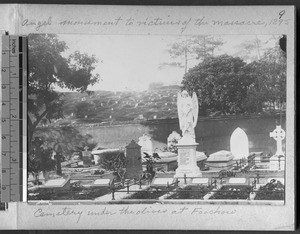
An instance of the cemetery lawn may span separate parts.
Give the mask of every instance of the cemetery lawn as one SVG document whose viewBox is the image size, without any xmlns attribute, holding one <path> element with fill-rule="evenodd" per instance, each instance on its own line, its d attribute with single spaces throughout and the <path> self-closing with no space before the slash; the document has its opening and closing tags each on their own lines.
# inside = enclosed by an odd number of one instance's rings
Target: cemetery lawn
<svg viewBox="0 0 300 234">
<path fill-rule="evenodd" d="M 246 199 L 248 198 L 251 191 L 251 186 L 239 185 L 226 185 L 222 187 L 208 199 Z"/>
<path fill-rule="evenodd" d="M 256 194 L 255 200 L 284 200 L 285 188 L 283 184 L 278 181 L 274 183 L 271 182 L 259 188 L 258 192 Z"/>
<path fill-rule="evenodd" d="M 96 198 L 110 193 L 111 192 L 109 188 L 89 187 L 91 188 L 80 187 L 78 188 L 73 188 L 70 190 L 64 190 L 58 191 L 60 190 L 46 189 L 39 189 L 33 192 L 28 193 L 28 200 L 92 200 Z"/>
<path fill-rule="evenodd" d="M 152 188 L 152 189 L 151 188 L 141 191 L 135 193 L 129 197 L 128 197 L 124 199 L 157 199 L 167 193 L 167 191 L 165 190 L 156 189 Z"/>
<path fill-rule="evenodd" d="M 188 186 L 180 190 L 178 190 L 173 194 L 169 197 L 166 199 L 203 199 L 204 196 L 210 191 L 207 187 L 203 186 Z"/>
</svg>

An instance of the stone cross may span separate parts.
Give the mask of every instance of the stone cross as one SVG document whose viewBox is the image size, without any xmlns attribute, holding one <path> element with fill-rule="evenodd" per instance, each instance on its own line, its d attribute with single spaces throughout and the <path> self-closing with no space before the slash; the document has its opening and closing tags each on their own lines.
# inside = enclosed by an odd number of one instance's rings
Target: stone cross
<svg viewBox="0 0 300 234">
<path fill-rule="evenodd" d="M 282 150 L 282 141 L 285 137 L 285 132 L 281 127 L 279 124 L 274 131 L 270 133 L 270 137 L 274 138 L 276 140 L 277 146 L 277 150 L 275 155 L 285 155 L 283 151 Z"/>
<path fill-rule="evenodd" d="M 82 152 L 83 162 L 84 165 L 86 166 L 90 166 L 92 165 L 91 156 L 91 152 L 87 150 L 90 148 L 87 146 L 85 146 L 84 149 L 85 151 Z"/>
</svg>

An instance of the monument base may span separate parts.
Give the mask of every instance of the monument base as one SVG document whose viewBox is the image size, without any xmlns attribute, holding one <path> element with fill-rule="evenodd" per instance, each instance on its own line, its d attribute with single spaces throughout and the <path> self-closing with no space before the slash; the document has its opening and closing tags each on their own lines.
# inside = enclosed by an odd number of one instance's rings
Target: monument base
<svg viewBox="0 0 300 234">
<path fill-rule="evenodd" d="M 190 177 L 202 177 L 202 174 L 199 167 L 197 166 L 196 153 L 196 148 L 198 144 L 193 140 L 194 141 L 183 139 L 178 142 L 177 146 L 178 150 L 178 168 L 176 169 L 176 173 L 174 177 L 185 177 L 183 176 Z"/>
<path fill-rule="evenodd" d="M 281 155 L 273 155 L 270 159 L 269 170 L 276 170 L 274 171 L 280 170 L 284 170 L 285 168 L 285 157 Z"/>
</svg>

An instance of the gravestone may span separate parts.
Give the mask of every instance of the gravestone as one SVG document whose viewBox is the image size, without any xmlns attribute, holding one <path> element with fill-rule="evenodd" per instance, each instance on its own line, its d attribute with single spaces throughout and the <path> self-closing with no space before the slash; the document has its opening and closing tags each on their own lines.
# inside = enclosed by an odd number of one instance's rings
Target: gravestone
<svg viewBox="0 0 300 234">
<path fill-rule="evenodd" d="M 274 138 L 276 141 L 276 145 L 277 149 L 275 155 L 273 155 L 270 159 L 270 165 L 269 169 L 272 170 L 284 170 L 285 168 L 285 154 L 282 149 L 282 142 L 285 137 L 285 132 L 281 127 L 279 124 L 274 131 L 270 133 L 270 137 Z"/>
<path fill-rule="evenodd" d="M 230 150 L 233 155 L 235 159 L 239 159 L 248 157 L 249 153 L 249 144 L 247 134 L 240 128 L 236 128 L 232 134 L 230 140 Z"/>
<path fill-rule="evenodd" d="M 206 162 L 207 166 L 209 166 L 210 170 L 213 171 L 229 170 L 233 168 L 234 164 L 232 160 L 233 160 L 234 157 L 231 152 L 223 150 L 212 154 L 209 156 Z"/>
<path fill-rule="evenodd" d="M 275 127 L 277 128 L 272 132 L 270 133 L 270 137 L 274 138 L 276 140 L 276 144 L 277 148 L 275 155 L 283 155 L 283 156 L 285 155 L 282 149 L 282 142 L 285 137 L 285 132 L 281 127 L 280 125 Z"/>
<path fill-rule="evenodd" d="M 193 178 L 191 183 L 194 184 L 199 184 L 208 186 L 209 184 L 209 178 Z"/>
<path fill-rule="evenodd" d="M 45 189 L 60 190 L 66 190 L 70 189 L 70 178 L 60 178 L 58 179 L 51 179 L 47 181 L 44 185 L 40 186 L 41 189 Z"/>
<path fill-rule="evenodd" d="M 93 182 L 92 186 L 95 187 L 109 187 L 110 185 L 111 179 L 105 178 L 107 179 L 97 179 Z"/>
<path fill-rule="evenodd" d="M 144 154 L 143 154 L 144 152 L 150 154 L 148 155 L 152 155 L 153 153 L 153 144 L 150 136 L 146 134 L 143 134 L 143 136 L 139 138 L 138 145 L 142 146 L 141 147 L 141 154 L 143 159 Z"/>
<path fill-rule="evenodd" d="M 126 157 L 126 171 L 125 178 L 132 179 L 139 179 L 142 173 L 142 169 L 141 150 L 141 146 L 138 144 L 133 140 L 132 140 L 130 144 L 129 144 L 125 147 L 126 149 L 125 153 Z"/>
<path fill-rule="evenodd" d="M 228 178 L 228 180 L 227 184 L 236 185 L 248 185 L 249 183 L 247 179 L 248 178 Z"/>
<path fill-rule="evenodd" d="M 167 178 L 154 178 L 151 184 L 153 186 L 167 186 L 168 183 L 170 185 L 175 182 L 176 179 L 172 178 L 174 177 L 171 177 Z"/>
<path fill-rule="evenodd" d="M 173 151 L 177 151 L 177 147 L 175 146 L 179 143 L 178 142 L 181 138 L 180 134 L 175 131 L 174 131 L 168 136 L 167 141 L 167 147 L 168 151 L 175 152 Z"/>
<path fill-rule="evenodd" d="M 86 145 L 84 148 L 85 151 L 82 151 L 83 161 L 83 165 L 86 166 L 91 166 L 92 164 L 91 153 L 92 152 L 88 151 L 88 147 Z"/>
</svg>

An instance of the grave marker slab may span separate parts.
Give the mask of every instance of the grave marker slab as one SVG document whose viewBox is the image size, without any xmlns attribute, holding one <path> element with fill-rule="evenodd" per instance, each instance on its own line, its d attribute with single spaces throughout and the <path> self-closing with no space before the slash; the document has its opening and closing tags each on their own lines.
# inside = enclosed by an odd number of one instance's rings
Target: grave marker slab
<svg viewBox="0 0 300 234">
<path fill-rule="evenodd" d="M 234 163 L 232 161 L 233 157 L 234 157 L 231 152 L 224 150 L 211 154 L 206 161 L 207 166 L 209 166 L 210 170 L 213 171 L 229 170 L 232 168 L 233 168 Z"/>
<path fill-rule="evenodd" d="M 208 185 L 209 182 L 209 178 L 193 178 L 191 183 L 194 184 L 203 184 Z"/>
<path fill-rule="evenodd" d="M 169 182 L 169 185 L 173 183 L 174 182 L 174 178 L 170 177 L 172 178 L 154 178 L 153 182 L 152 180 L 152 185 L 157 186 L 166 186 Z"/>
<path fill-rule="evenodd" d="M 93 184 L 92 186 L 96 186 L 103 187 L 101 186 L 105 187 L 109 187 L 111 180 L 112 179 L 96 179 Z"/>
<path fill-rule="evenodd" d="M 247 182 L 246 178 L 229 178 L 228 183 L 229 184 L 246 184 Z"/>
<path fill-rule="evenodd" d="M 40 186 L 41 189 L 53 189 L 62 190 L 66 190 L 70 188 L 70 178 L 64 179 L 66 178 L 61 178 L 59 179 L 52 179 L 47 181 L 44 185 Z"/>
</svg>

